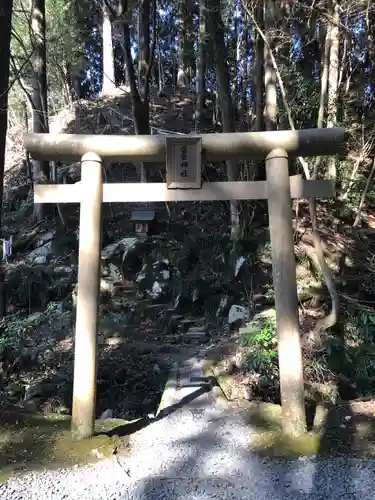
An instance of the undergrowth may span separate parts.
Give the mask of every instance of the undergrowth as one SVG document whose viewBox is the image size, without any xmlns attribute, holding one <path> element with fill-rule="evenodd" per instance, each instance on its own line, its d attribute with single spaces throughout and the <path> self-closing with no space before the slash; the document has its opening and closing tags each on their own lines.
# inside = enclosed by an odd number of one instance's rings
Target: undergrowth
<svg viewBox="0 0 375 500">
<path fill-rule="evenodd" d="M 304 371 L 307 390 L 307 398 L 316 397 L 316 391 L 320 392 L 318 397 L 333 402 L 341 398 L 347 400 L 359 397 L 369 397 L 374 393 L 375 387 L 375 314 L 348 309 L 343 313 L 339 331 L 330 333 L 327 338 L 322 348 L 312 350 L 304 353 Z M 279 390 L 279 374 L 275 315 L 263 317 L 256 317 L 244 327 L 240 329 L 240 336 L 237 342 L 244 348 L 246 353 L 242 365 L 242 369 L 245 373 L 257 377 L 257 383 L 263 394 L 268 399 L 271 394 L 276 394 Z"/>
<path fill-rule="evenodd" d="M 238 341 L 240 345 L 246 347 L 246 355 L 243 362 L 243 368 L 246 372 L 257 376 L 258 383 L 259 387 L 264 389 L 268 387 L 274 389 L 278 387 L 278 378 L 279 371 L 278 364 L 277 337 L 275 316 L 268 316 L 264 317 L 260 316 L 255 318 L 245 327 L 241 329 L 241 333 Z"/>
</svg>

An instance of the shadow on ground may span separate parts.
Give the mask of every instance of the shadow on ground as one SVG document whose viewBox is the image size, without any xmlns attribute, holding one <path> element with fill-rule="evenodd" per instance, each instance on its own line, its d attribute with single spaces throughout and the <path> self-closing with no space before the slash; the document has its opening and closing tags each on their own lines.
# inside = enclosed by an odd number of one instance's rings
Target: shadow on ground
<svg viewBox="0 0 375 500">
<path fill-rule="evenodd" d="M 153 500 L 158 497 L 173 500 L 183 498 L 194 498 L 197 491 L 205 498 L 236 498 L 259 499 L 257 498 L 311 500 L 319 498 L 370 500 L 373 496 L 368 479 L 374 476 L 374 463 L 371 459 L 363 462 L 362 458 L 372 458 L 372 443 L 374 443 L 375 419 L 368 415 L 354 412 L 349 405 L 345 405 L 327 407 L 320 431 L 310 432 L 304 440 L 294 443 L 281 437 L 280 426 L 280 411 L 274 408 L 257 405 L 240 410 L 249 427 L 249 447 L 239 450 L 240 460 L 238 464 L 218 461 L 217 476 L 199 476 L 193 471 L 204 471 L 207 461 L 212 462 L 213 448 L 223 450 L 231 445 L 226 439 L 221 418 L 211 420 L 206 429 L 188 438 L 173 443 L 175 447 L 181 446 L 194 450 L 198 449 L 199 453 L 189 454 L 185 462 L 176 460 L 167 472 L 162 476 L 154 476 L 138 481 L 137 498 L 144 500 Z M 258 448 L 251 445 L 252 434 L 262 435 L 262 433 L 272 433 L 279 436 L 273 443 L 265 443 L 262 450 L 258 441 Z M 151 423 L 143 421 L 134 426 L 130 424 L 113 429 L 107 435 L 126 435 L 138 430 Z M 197 398 L 203 391 L 196 391 L 177 405 L 167 408 L 164 413 L 159 415 L 157 420 L 164 418 Z"/>
</svg>

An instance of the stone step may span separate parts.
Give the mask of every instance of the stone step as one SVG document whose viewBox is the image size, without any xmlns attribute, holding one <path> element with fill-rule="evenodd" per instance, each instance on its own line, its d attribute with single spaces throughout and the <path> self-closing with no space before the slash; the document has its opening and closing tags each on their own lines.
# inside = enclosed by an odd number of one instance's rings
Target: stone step
<svg viewBox="0 0 375 500">
<path fill-rule="evenodd" d="M 190 358 L 176 363 L 174 368 L 166 385 L 166 396 L 163 395 L 161 404 L 157 413 L 167 409 L 168 405 L 171 406 L 180 403 L 185 408 L 203 415 L 205 410 L 215 408 L 218 402 L 217 391 L 212 391 L 212 388 L 215 384 L 211 377 L 206 377 L 203 368 L 203 362 L 195 357 Z"/>
</svg>

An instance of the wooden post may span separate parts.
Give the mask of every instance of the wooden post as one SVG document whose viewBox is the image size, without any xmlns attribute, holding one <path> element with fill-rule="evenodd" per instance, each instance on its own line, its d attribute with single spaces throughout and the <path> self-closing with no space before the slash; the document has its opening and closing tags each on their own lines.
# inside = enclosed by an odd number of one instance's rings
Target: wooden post
<svg viewBox="0 0 375 500">
<path fill-rule="evenodd" d="M 79 246 L 79 262 L 76 319 L 75 349 L 73 394 L 72 431 L 76 439 L 83 439 L 93 435 L 95 422 L 96 391 L 97 352 L 97 337 L 100 289 L 101 222 L 102 198 L 103 194 L 102 173 L 102 159 L 94 153 L 86 153 L 81 159 L 81 181 L 84 194 L 80 207 Z"/>
<path fill-rule="evenodd" d="M 281 149 L 275 149 L 266 157 L 266 170 L 270 235 L 271 241 L 273 278 L 275 293 L 276 322 L 277 326 L 279 363 L 283 429 L 287 433 L 293 435 L 302 434 L 306 428 L 303 371 L 299 326 L 298 307 L 296 284 L 296 266 L 294 250 L 289 172 L 287 153 Z"/>
</svg>

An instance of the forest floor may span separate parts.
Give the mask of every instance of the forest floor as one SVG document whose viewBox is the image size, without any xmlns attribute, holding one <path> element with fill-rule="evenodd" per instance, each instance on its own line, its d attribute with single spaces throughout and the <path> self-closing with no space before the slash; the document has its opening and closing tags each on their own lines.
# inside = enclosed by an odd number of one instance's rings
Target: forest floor
<svg viewBox="0 0 375 500">
<path fill-rule="evenodd" d="M 243 205 L 251 215 L 247 238 L 234 247 L 229 238 L 228 206 L 224 203 L 155 204 L 157 223 L 146 242 L 137 241 L 130 218 L 131 211 L 138 205 L 111 204 L 104 207 L 101 300 L 99 346 L 97 416 L 108 410 L 116 418 L 129 421 L 145 418 L 157 410 L 168 373 L 174 361 L 181 363 L 199 354 L 209 361 L 232 406 L 243 408 L 266 403 L 277 412 L 279 408 L 277 353 L 275 345 L 274 302 L 268 229 L 264 203 L 256 202 Z M 64 206 L 67 227 L 62 227 L 56 213 L 50 213 L 38 225 L 32 221 L 32 193 L 27 188 L 27 169 L 20 131 L 10 131 L 8 140 L 4 229 L 6 237 L 13 236 L 13 255 L 5 265 L 9 315 L 2 325 L 0 337 L 0 404 L 9 411 L 30 412 L 34 415 L 58 416 L 64 424 L 57 424 L 57 436 L 63 433 L 71 410 L 75 309 L 78 251 L 78 206 Z M 375 331 L 374 286 L 375 218 L 371 203 L 364 207 L 360 228 L 352 228 L 355 211 L 354 201 L 324 201 L 318 202 L 318 223 L 326 257 L 337 286 L 342 308 L 340 322 L 325 340 L 323 352 L 312 349 L 308 339 L 316 320 L 329 311 L 330 301 L 314 259 L 311 237 L 311 225 L 306 204 L 294 205 L 296 264 L 307 397 L 310 407 L 325 407 L 319 431 L 303 447 L 303 454 L 315 454 L 321 446 L 326 427 L 333 428 L 343 451 L 362 456 L 373 456 L 375 373 L 373 338 Z M 80 103 L 72 110 L 65 110 L 52 119 L 51 130 L 71 133 L 134 134 L 129 96 Z M 189 133 L 193 128 L 193 96 L 188 93 L 175 93 L 166 98 L 152 97 L 151 123 L 157 133 Z M 17 430 L 10 432 L 5 422 L 0 443 L 1 468 L 29 468 L 30 464 L 21 450 L 28 450 L 26 437 L 21 446 L 14 444 Z M 265 430 L 260 426 L 260 440 L 249 445 L 270 454 L 300 454 L 280 439 L 279 422 Z M 133 182 L 140 177 L 135 165 L 117 164 L 105 169 L 107 182 Z M 206 180 L 224 180 L 224 166 L 207 164 L 204 174 Z M 79 164 L 61 166 L 72 182 L 80 179 Z M 150 181 L 163 180 L 163 165 L 154 164 Z M 237 321 L 230 320 L 232 307 L 239 309 L 242 315 Z M 258 317 L 256 337 L 249 325 Z M 207 132 L 214 127 L 207 121 Z"/>
</svg>

